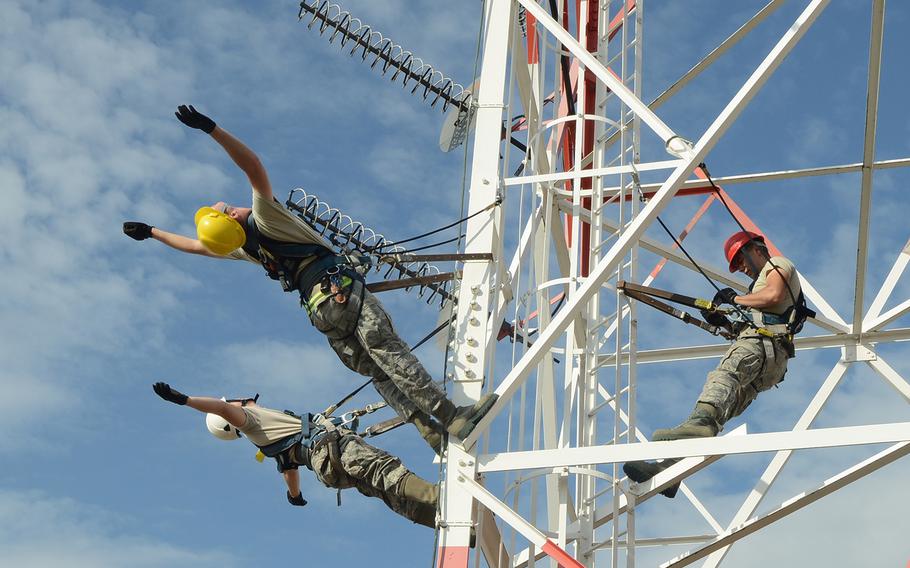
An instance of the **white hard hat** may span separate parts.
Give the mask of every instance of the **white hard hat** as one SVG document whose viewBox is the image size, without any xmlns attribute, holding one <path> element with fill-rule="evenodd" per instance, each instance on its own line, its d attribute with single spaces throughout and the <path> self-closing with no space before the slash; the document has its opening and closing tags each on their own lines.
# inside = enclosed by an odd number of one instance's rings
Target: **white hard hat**
<svg viewBox="0 0 910 568">
<path fill-rule="evenodd" d="M 210 433 L 211 433 L 216 437 L 223 440 L 234 440 L 241 437 L 241 433 L 237 428 L 233 426 L 220 416 L 212 413 L 206 413 L 206 425 Z"/>
</svg>

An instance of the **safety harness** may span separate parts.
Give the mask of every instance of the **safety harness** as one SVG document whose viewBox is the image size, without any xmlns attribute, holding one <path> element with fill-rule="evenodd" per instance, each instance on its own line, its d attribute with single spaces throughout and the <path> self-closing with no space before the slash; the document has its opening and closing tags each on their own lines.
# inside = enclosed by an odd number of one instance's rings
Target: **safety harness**
<svg viewBox="0 0 910 568">
<path fill-rule="evenodd" d="M 279 282 L 285 292 L 299 291 L 301 304 L 310 315 L 325 300 L 333 296 L 338 303 L 344 303 L 347 299 L 353 280 L 363 281 L 362 272 L 369 268 L 369 258 L 349 255 L 339 255 L 324 245 L 287 242 L 273 239 L 261 233 L 253 216 L 247 218 L 247 239 L 242 249 L 260 262 L 270 278 Z M 313 293 L 316 284 L 320 285 L 319 290 Z"/>
<path fill-rule="evenodd" d="M 301 431 L 265 446 L 257 446 L 264 457 L 274 458 L 278 463 L 279 472 L 297 468 L 298 463 L 294 461 L 290 450 L 298 444 L 310 451 L 304 452 L 304 464 L 312 470 L 309 460 L 309 453 L 324 444 L 327 437 L 333 438 L 337 447 L 337 440 L 340 436 L 339 429 L 356 430 L 359 423 L 359 416 L 351 413 L 336 417 L 327 417 L 317 414 L 307 413 L 301 416 L 289 410 L 284 410 L 283 413 L 301 420 Z M 340 467 L 340 452 L 337 458 L 331 460 L 336 467 Z"/>
<path fill-rule="evenodd" d="M 795 348 L 793 342 L 794 336 L 801 331 L 807 318 L 816 316 L 816 312 L 807 307 L 802 290 L 794 299 L 792 291 L 787 283 L 792 303 L 782 314 L 777 314 L 754 309 L 750 310 L 751 321 L 757 333 L 767 339 L 780 341 L 789 358 L 795 357 Z M 772 360 L 774 355 L 773 348 L 767 341 L 763 341 L 767 358 Z M 755 285 L 754 281 L 749 287 L 750 293 Z M 771 263 L 775 270 L 779 269 Z"/>
<path fill-rule="evenodd" d="M 816 312 L 808 307 L 801 289 L 794 302 L 781 314 L 754 309 L 750 310 L 751 319 L 760 329 L 764 329 L 775 335 L 788 335 L 790 339 L 801 331 L 807 319 L 816 316 Z M 755 282 L 748 288 L 751 294 Z"/>
<path fill-rule="evenodd" d="M 298 469 L 301 464 L 313 471 L 311 456 L 322 448 L 326 447 L 328 459 L 332 466 L 339 484 L 350 487 L 354 485 L 355 480 L 349 476 L 341 460 L 341 439 L 344 435 L 357 432 L 360 417 L 369 414 L 387 406 L 386 402 L 377 402 L 339 416 L 332 416 L 327 412 L 323 414 L 308 413 L 299 415 L 287 409 L 282 412 L 301 421 L 301 431 L 265 446 L 258 446 L 257 460 L 261 462 L 266 457 L 275 458 L 279 472 Z M 380 423 L 366 430 L 361 436 L 375 436 L 399 426 L 404 421 L 394 418 Z M 340 506 L 340 488 L 337 499 Z"/>
</svg>

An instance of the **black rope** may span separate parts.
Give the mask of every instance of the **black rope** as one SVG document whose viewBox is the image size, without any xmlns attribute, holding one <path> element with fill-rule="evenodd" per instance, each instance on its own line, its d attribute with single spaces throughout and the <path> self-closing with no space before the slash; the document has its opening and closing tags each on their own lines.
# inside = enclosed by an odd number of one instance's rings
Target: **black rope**
<svg viewBox="0 0 910 568">
<path fill-rule="evenodd" d="M 388 243 L 382 243 L 371 248 L 366 252 L 372 252 L 385 247 L 398 245 L 416 240 L 438 233 L 456 226 L 492 208 L 501 204 L 501 199 L 497 199 L 495 202 L 474 213 L 447 225 L 419 235 L 402 240 Z M 439 244 L 446 244 L 453 241 L 449 240 Z M 415 250 L 422 250 L 420 249 L 412 249 Z"/>
<path fill-rule="evenodd" d="M 347 402 L 367 386 L 372 383 L 373 379 L 371 378 L 358 387 L 326 410 L 323 414 L 327 416 L 334 412 L 338 408 Z M 451 321 L 450 319 L 439 326 L 411 347 L 409 348 L 410 352 L 415 350 L 448 326 L 450 325 Z"/>
<path fill-rule="evenodd" d="M 406 254 L 410 253 L 417 252 L 428 249 L 433 248 L 447 244 L 457 241 L 461 237 L 455 237 L 450 239 L 436 243 L 427 245 L 420 247 L 405 250 L 401 251 L 396 251 L 393 253 L 382 253 L 385 254 Z"/>
<path fill-rule="evenodd" d="M 657 221 L 673 241 L 678 248 L 682 251 L 687 258 L 695 267 L 708 281 L 717 292 L 720 292 L 720 288 L 703 270 L 693 258 L 685 249 L 680 242 L 667 227 L 659 216 L 657 216 Z"/>
<path fill-rule="evenodd" d="M 323 413 L 325 416 L 329 416 L 338 408 L 347 402 L 372 382 L 372 378 L 351 392 L 333 405 L 326 409 Z"/>
<path fill-rule="evenodd" d="M 510 141 L 512 145 L 513 145 L 523 153 L 527 153 L 528 149 L 526 145 L 512 136 L 510 136 Z"/>
<path fill-rule="evenodd" d="M 410 348 L 412 352 L 425 343 L 451 324 L 451 319 L 441 324 L 435 329 L 423 338 Z"/>
<path fill-rule="evenodd" d="M 567 55 L 563 53 L 560 58 L 561 73 L 563 82 L 563 87 L 566 93 L 567 106 L 568 110 L 568 116 L 576 115 L 575 98 L 572 89 L 571 84 L 569 64 Z M 549 6 L 552 18 L 558 22 L 559 15 L 556 0 L 549 0 Z"/>
<path fill-rule="evenodd" d="M 676 245 L 685 255 L 702 276 L 706 279 L 717 292 L 720 292 L 720 288 L 704 271 L 700 266 L 682 245 L 682 244 L 668 228 L 661 219 L 660 216 L 656 216 L 657 221 L 670 237 Z M 752 322 L 750 317 L 735 303 L 731 303 L 731 305 L 747 324 L 755 330 L 760 328 Z"/>
<path fill-rule="evenodd" d="M 559 300 L 554 308 L 552 309 L 551 314 L 551 318 L 554 317 L 563 304 L 566 297 L 564 293 L 563 295 Z"/>
</svg>

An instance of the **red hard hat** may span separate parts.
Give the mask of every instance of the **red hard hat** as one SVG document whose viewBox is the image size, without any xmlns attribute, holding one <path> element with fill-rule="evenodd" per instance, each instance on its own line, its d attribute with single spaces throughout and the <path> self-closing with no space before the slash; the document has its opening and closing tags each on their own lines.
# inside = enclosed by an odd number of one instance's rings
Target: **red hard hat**
<svg viewBox="0 0 910 568">
<path fill-rule="evenodd" d="M 759 234 L 747 231 L 741 231 L 734 234 L 727 239 L 724 245 L 724 250 L 725 256 L 729 264 L 729 271 L 732 273 L 736 271 L 734 267 L 733 262 L 737 254 L 746 243 L 755 240 L 764 243 L 765 241 L 763 236 Z"/>
</svg>

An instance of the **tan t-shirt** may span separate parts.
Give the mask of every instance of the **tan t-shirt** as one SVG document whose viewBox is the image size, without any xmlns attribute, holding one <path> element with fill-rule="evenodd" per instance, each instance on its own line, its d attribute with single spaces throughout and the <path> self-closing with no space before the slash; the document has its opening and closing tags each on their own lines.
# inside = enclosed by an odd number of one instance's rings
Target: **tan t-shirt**
<svg viewBox="0 0 910 568">
<path fill-rule="evenodd" d="M 763 266 L 753 287 L 751 292 L 758 292 L 767 286 L 767 279 L 769 274 L 775 270 L 775 266 L 780 269 L 783 274 L 787 275 L 787 280 L 792 296 L 787 292 L 784 297 L 779 303 L 761 309 L 765 313 L 783 314 L 790 306 L 794 305 L 794 299 L 799 297 L 801 289 L 798 275 L 794 264 L 787 258 L 780 256 L 774 256 Z"/>
<path fill-rule="evenodd" d="M 265 447 L 282 439 L 298 433 L 302 430 L 301 418 L 289 415 L 281 411 L 258 406 L 246 406 L 242 408 L 247 418 L 244 426 L 239 429 L 251 442 L 260 447 Z"/>
<path fill-rule="evenodd" d="M 305 244 L 318 244 L 331 248 L 329 243 L 313 228 L 274 199 L 266 199 L 253 192 L 252 213 L 257 227 L 262 234 L 272 239 L 285 242 Z M 247 261 L 260 264 L 259 260 L 245 252 L 241 247 L 225 256 L 234 259 Z M 302 268 L 311 261 L 308 260 L 300 265 L 298 269 Z"/>
</svg>

